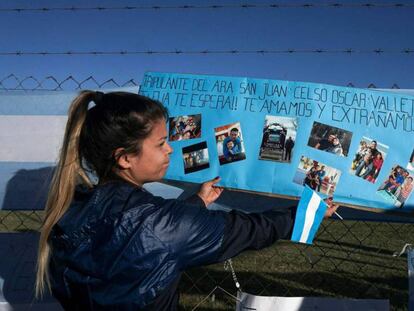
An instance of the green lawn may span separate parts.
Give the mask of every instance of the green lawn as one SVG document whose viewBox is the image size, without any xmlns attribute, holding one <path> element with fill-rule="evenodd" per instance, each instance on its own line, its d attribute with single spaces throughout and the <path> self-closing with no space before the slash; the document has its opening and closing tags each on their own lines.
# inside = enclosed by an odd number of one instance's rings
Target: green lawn
<svg viewBox="0 0 414 311">
<path fill-rule="evenodd" d="M 32 231 L 36 231 L 40 229 L 42 224 L 42 221 L 44 213 L 43 211 L 6 211 L 0 210 L 0 232 L 15 232 Z"/>
<path fill-rule="evenodd" d="M 311 296 L 390 299 L 391 310 L 407 310 L 408 296 L 407 257 L 392 257 L 393 253 L 400 250 L 405 243 L 410 242 L 414 232 L 414 225 L 371 222 L 339 221 L 325 220 L 313 247 L 282 241 L 264 250 L 246 252 L 232 261 L 243 290 L 252 294 L 280 296 Z M 234 295 L 236 291 L 230 272 L 224 270 L 223 263 L 206 267 L 194 269 L 185 274 L 181 283 L 181 305 L 186 309 L 191 309 L 200 302 L 217 285 Z M 215 290 L 214 302 L 210 298 L 201 303 L 198 310 L 235 310 L 235 300 L 220 290 Z"/>
<path fill-rule="evenodd" d="M 391 310 L 407 310 L 408 294 L 407 257 L 392 257 L 393 253 L 401 250 L 405 243 L 410 243 L 414 234 L 414 225 L 410 224 L 324 220 L 313 247 L 282 241 L 264 250 L 246 252 L 233 259 L 233 264 L 243 290 L 252 294 L 282 296 L 322 296 L 360 298 L 390 299 Z M 184 274 L 180 285 L 181 293 L 180 305 L 189 311 L 199 304 L 197 310 L 235 310 L 235 300 L 221 290 L 216 290 L 212 296 L 202 301 L 217 285 L 235 296 L 236 289 L 230 272 L 224 270 L 223 263 L 205 267 L 193 269 Z M 0 211 L 0 232 L 10 232 L 36 230 L 40 229 L 42 212 L 20 212 Z"/>
</svg>

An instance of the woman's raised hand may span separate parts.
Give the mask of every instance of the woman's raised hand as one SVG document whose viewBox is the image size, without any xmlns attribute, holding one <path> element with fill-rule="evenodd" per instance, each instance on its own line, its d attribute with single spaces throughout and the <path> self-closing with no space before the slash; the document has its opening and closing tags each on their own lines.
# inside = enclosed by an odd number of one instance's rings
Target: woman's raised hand
<svg viewBox="0 0 414 311">
<path fill-rule="evenodd" d="M 204 202 L 206 206 L 207 206 L 212 203 L 220 196 L 223 191 L 223 188 L 215 186 L 220 180 L 220 177 L 215 177 L 215 178 L 202 184 L 201 188 L 197 194 Z"/>
</svg>

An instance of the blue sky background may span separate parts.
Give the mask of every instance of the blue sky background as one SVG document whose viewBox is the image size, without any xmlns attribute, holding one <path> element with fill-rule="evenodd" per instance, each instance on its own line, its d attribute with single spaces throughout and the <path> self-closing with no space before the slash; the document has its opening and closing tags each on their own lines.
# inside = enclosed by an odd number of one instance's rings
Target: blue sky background
<svg viewBox="0 0 414 311">
<path fill-rule="evenodd" d="M 412 20 L 414 10 L 414 6 L 401 8 L 368 8 L 364 7 L 344 8 L 296 8 L 168 9 L 158 10 L 47 12 L 10 12 L 0 11 L 0 35 L 2 42 L 0 52 L 27 51 L 40 51 L 61 52 L 70 51 L 159 50 L 217 50 L 326 49 L 330 50 L 347 48 L 369 50 L 380 48 L 389 51 L 410 48 L 414 50 L 414 24 Z M 366 87 L 371 83 L 380 88 L 389 88 L 395 83 L 401 88 L 414 88 L 414 53 L 354 54 L 315 54 L 293 53 L 289 54 L 205 55 L 157 55 L 71 56 L 0 56 L 0 80 L 12 73 L 21 78 L 32 76 L 41 79 L 51 75 L 60 80 L 70 75 L 82 80 L 92 75 L 100 82 L 112 78 L 121 82 L 131 79 L 140 82 L 145 71 L 155 71 L 206 74 L 326 83 L 345 86 L 351 81 L 356 87 Z M 0 10 L 5 8 L 118 6 L 151 5 L 184 5 L 233 4 L 248 3 L 252 4 L 357 3 L 390 4 L 399 1 L 267 1 L 197 1 L 193 0 L 169 1 L 49 1 L 15 1 L 3 0 L 0 4 Z M 413 1 L 404 1 L 405 4 L 414 5 Z"/>
</svg>

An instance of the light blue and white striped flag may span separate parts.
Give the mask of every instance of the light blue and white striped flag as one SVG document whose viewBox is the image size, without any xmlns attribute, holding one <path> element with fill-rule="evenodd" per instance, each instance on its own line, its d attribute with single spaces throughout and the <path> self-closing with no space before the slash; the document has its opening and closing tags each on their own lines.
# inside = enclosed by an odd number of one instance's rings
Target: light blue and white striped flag
<svg viewBox="0 0 414 311">
<path fill-rule="evenodd" d="M 41 93 L 35 92 L 22 94 L 17 92 L 4 92 L 0 91 L 0 210 L 34 210 L 43 209 L 45 204 L 50 181 L 55 163 L 57 160 L 67 119 L 67 111 L 72 100 L 78 93 L 77 91 L 69 92 L 45 92 Z M 138 93 L 138 87 L 118 88 L 117 91 L 123 90 Z"/>
<path fill-rule="evenodd" d="M 291 240 L 297 242 L 311 244 L 316 233 L 324 216 L 325 212 L 327 208 L 327 205 L 317 193 L 307 186 L 306 185 L 298 205 L 296 215 L 293 232 Z"/>
</svg>

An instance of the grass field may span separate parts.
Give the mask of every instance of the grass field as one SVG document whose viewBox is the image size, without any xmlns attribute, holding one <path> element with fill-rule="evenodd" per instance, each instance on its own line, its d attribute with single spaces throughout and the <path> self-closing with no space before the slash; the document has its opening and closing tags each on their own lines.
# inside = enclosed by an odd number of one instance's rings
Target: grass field
<svg viewBox="0 0 414 311">
<path fill-rule="evenodd" d="M 247 252 L 233 259 L 233 265 L 243 290 L 251 294 L 278 296 L 319 296 L 323 297 L 389 299 L 392 310 L 407 310 L 408 296 L 407 261 L 406 257 L 392 257 L 393 253 L 401 250 L 405 243 L 410 242 L 414 232 L 414 226 L 410 224 L 398 224 L 373 222 L 335 221 L 325 221 L 313 246 L 306 246 L 292 243 L 288 241 L 282 241 L 264 250 Z M 181 285 L 181 305 L 186 309 L 191 309 L 203 300 L 215 286 L 219 286 L 236 296 L 236 290 L 230 271 L 225 271 L 222 264 L 189 270 L 184 276 Z M 221 290 L 215 290 L 214 303 L 210 297 L 201 303 L 196 310 L 235 310 L 235 300 Z"/>
<path fill-rule="evenodd" d="M 392 257 L 393 253 L 401 250 L 405 243 L 410 243 L 414 234 L 414 225 L 410 224 L 346 221 L 327 220 L 323 222 L 313 247 L 282 241 L 264 250 L 246 252 L 233 259 L 233 265 L 243 290 L 253 294 L 279 296 L 310 296 L 385 299 L 390 299 L 391 310 L 407 310 L 408 296 L 407 257 Z M 198 305 L 197 310 L 235 310 L 235 300 L 219 288 L 207 300 L 206 297 L 217 285 L 233 295 L 237 292 L 230 272 L 223 269 L 223 263 L 186 271 L 180 284 L 181 293 L 180 306 L 189 311 Z M 14 212 L 0 211 L 0 232 L 11 232 L 36 230 L 40 228 L 42 212 Z"/>
</svg>

